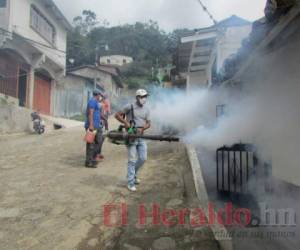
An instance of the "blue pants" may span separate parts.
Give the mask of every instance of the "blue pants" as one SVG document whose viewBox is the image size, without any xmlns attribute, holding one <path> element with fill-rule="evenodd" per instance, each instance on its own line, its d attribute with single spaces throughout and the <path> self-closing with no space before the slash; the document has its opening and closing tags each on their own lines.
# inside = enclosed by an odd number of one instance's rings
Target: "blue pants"
<svg viewBox="0 0 300 250">
<path fill-rule="evenodd" d="M 146 142 L 142 139 L 136 139 L 135 141 L 131 143 L 127 146 L 128 152 L 128 166 L 127 175 L 128 185 L 130 186 L 134 186 L 135 184 L 135 179 L 138 172 L 143 165 L 147 159 L 147 146 Z"/>
</svg>

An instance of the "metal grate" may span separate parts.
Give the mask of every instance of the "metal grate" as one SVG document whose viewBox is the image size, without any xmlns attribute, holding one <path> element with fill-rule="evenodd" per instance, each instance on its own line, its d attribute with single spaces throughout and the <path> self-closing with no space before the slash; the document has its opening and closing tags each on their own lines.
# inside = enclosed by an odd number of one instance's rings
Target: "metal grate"
<svg viewBox="0 0 300 250">
<path fill-rule="evenodd" d="M 255 187 L 256 186 L 259 174 L 258 171 L 258 159 L 254 147 L 250 144 L 236 144 L 231 147 L 224 146 L 216 151 L 216 160 L 217 176 L 216 175 L 217 182 L 217 190 L 225 193 L 246 194 L 252 192 Z"/>
</svg>

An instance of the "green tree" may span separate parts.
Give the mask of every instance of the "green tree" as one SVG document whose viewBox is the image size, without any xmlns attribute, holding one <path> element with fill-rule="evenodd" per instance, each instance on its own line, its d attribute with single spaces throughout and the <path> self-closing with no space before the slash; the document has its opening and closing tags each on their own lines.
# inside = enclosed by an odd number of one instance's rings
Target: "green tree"
<svg viewBox="0 0 300 250">
<path fill-rule="evenodd" d="M 156 77 L 156 73 L 160 67 L 164 67 L 172 62 L 172 55 L 177 45 L 179 35 L 176 32 L 169 34 L 160 29 L 157 22 L 150 20 L 146 23 L 138 22 L 134 24 L 128 24 L 112 27 L 105 21 L 101 24 L 98 20 L 95 13 L 85 10 L 81 16 L 74 19 L 75 30 L 68 35 L 68 58 L 72 58 L 76 60 L 73 66 L 77 66 L 85 64 L 93 64 L 95 59 L 95 47 L 99 48 L 98 52 L 100 56 L 118 54 L 130 56 L 134 58 L 134 62 L 121 69 L 124 81 L 129 85 L 135 87 L 150 84 L 157 81 Z M 104 48 L 105 43 L 110 47 L 108 52 Z"/>
<path fill-rule="evenodd" d="M 86 35 L 100 22 L 98 22 L 96 13 L 90 10 L 83 10 L 81 16 L 78 16 L 73 19 L 73 23 L 74 25 L 79 31 L 82 35 Z"/>
<path fill-rule="evenodd" d="M 90 46 L 89 38 L 87 36 L 91 31 L 99 23 L 97 20 L 97 15 L 93 11 L 87 10 L 83 10 L 81 16 L 76 16 L 73 20 L 74 29 L 68 34 L 67 45 L 67 63 L 68 69 L 93 62 L 91 59 L 95 57 L 95 47 Z M 74 63 L 70 63 L 70 59 L 74 59 Z"/>
</svg>

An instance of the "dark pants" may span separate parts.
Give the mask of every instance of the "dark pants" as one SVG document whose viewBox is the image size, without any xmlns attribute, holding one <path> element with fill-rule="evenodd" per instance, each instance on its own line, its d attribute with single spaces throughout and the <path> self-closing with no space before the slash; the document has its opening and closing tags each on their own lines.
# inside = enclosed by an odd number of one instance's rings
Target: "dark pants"
<svg viewBox="0 0 300 250">
<path fill-rule="evenodd" d="M 103 138 L 102 128 L 98 128 L 97 131 L 94 143 L 87 143 L 86 146 L 86 164 L 96 163 L 95 162 L 95 160 L 94 160 L 96 156 L 101 154 L 102 150 L 102 146 L 104 142 L 104 136 Z"/>
</svg>

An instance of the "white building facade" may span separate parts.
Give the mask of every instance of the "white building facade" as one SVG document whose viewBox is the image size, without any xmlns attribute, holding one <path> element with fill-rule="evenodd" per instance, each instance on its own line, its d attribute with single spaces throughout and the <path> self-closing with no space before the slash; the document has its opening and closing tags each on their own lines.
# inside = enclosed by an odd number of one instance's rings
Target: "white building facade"
<svg viewBox="0 0 300 250">
<path fill-rule="evenodd" d="M 252 24 L 249 22 L 236 16 L 233 16 L 213 26 L 199 30 L 194 34 L 181 39 L 182 44 L 185 44 L 185 48 L 182 50 L 187 54 L 179 56 L 186 58 L 186 72 L 181 72 L 187 79 L 187 88 L 191 88 L 194 86 L 200 86 L 207 87 L 212 85 L 212 76 L 214 72 L 220 72 L 226 59 L 237 52 L 241 46 L 244 39 L 248 37 L 251 31 Z"/>
<path fill-rule="evenodd" d="M 101 56 L 100 59 L 100 64 L 109 65 L 121 66 L 132 63 L 133 62 L 133 58 L 128 56 L 120 55 L 110 55 L 108 56 Z"/>
<path fill-rule="evenodd" d="M 0 7 L 0 93 L 16 98 L 19 102 L 20 106 L 24 106 L 32 109 L 39 110 L 43 113 L 47 114 L 51 114 L 54 108 L 52 105 L 55 93 L 55 86 L 59 79 L 65 75 L 66 63 L 66 46 L 67 32 L 73 28 L 71 26 L 52 0 L 2 0 Z"/>
</svg>

